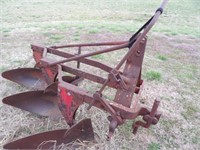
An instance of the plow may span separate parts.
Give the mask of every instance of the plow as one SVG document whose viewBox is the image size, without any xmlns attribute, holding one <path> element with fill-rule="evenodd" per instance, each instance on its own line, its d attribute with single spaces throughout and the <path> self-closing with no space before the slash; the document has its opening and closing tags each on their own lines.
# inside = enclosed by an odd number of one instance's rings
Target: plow
<svg viewBox="0 0 200 150">
<path fill-rule="evenodd" d="M 8 143 L 4 145 L 4 149 L 50 149 L 53 144 L 48 142 L 41 147 L 39 146 L 45 141 L 56 141 L 57 146 L 63 143 L 66 144 L 78 139 L 81 141 L 95 141 L 94 132 L 92 126 L 91 119 L 86 118 L 77 123 L 75 122 L 77 109 L 83 104 L 87 104 L 88 111 L 92 107 L 103 110 L 109 114 L 107 118 L 109 122 L 108 129 L 108 133 L 106 139 L 110 140 L 117 127 L 122 125 L 128 120 L 133 120 L 132 129 L 133 134 L 137 133 L 139 127 L 148 128 L 152 125 L 156 125 L 161 117 L 161 114 L 158 110 L 160 99 L 155 99 L 152 105 L 150 106 L 140 103 L 140 98 L 144 84 L 142 77 L 142 67 L 147 41 L 147 34 L 161 15 L 168 0 L 164 0 L 153 16 L 136 32 L 132 36 L 129 40 L 125 41 L 95 43 L 73 44 L 44 47 L 46 46 L 31 45 L 33 56 L 35 63 L 34 67 L 30 68 L 19 68 L 6 71 L 2 73 L 2 77 L 32 90 L 31 91 L 20 93 L 14 95 L 8 96 L 3 99 L 3 103 L 15 107 L 41 116 L 50 117 L 63 117 L 70 128 L 68 129 L 62 129 L 44 132 L 19 139 Z M 127 49 L 127 51 L 119 62 L 113 67 L 111 67 L 102 62 L 89 58 L 93 56 L 122 50 L 123 49 Z M 83 80 L 87 80 L 101 85 L 99 89 L 92 93 L 84 88 L 78 87 Z M 96 68 L 106 73 L 107 74 L 107 78 L 86 71 L 81 68 L 81 64 L 85 64 Z M 107 99 L 104 93 L 106 88 L 115 89 L 115 94 L 112 100 Z M 99 47 L 103 47 L 107 47 L 96 51 L 82 54 L 82 49 Z M 71 54 L 67 50 L 69 48 L 75 49 L 75 53 Z M 139 116 L 143 118 L 138 121 L 134 121 Z M 77 65 L 71 66 L 71 62 L 75 63 Z M 53 57 L 59 57 L 59 60 Z"/>
</svg>

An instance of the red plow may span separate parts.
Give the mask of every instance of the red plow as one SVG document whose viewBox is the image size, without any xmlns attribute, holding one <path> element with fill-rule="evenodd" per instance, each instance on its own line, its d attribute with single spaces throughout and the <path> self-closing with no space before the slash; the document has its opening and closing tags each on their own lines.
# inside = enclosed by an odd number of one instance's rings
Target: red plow
<svg viewBox="0 0 200 150">
<path fill-rule="evenodd" d="M 63 116 L 70 127 L 69 129 L 63 129 L 45 132 L 33 135 L 8 143 L 3 147 L 6 149 L 37 149 L 43 141 L 47 141 L 52 140 L 56 141 L 56 145 L 65 144 L 73 141 L 77 139 L 81 141 L 94 141 L 94 133 L 92 128 L 91 119 L 84 119 L 78 123 L 75 123 L 76 112 L 80 105 L 87 103 L 88 105 L 88 110 L 92 107 L 96 107 L 109 113 L 108 119 L 110 123 L 107 138 L 107 140 L 110 140 L 115 130 L 118 126 L 122 125 L 128 120 L 133 120 L 139 116 L 142 116 L 143 121 L 137 121 L 132 124 L 133 133 L 136 134 L 139 127 L 149 128 L 150 126 L 158 123 L 161 113 L 157 111 L 160 101 L 156 99 L 152 105 L 153 106 L 148 107 L 140 103 L 139 99 L 141 94 L 144 83 L 141 78 L 142 66 L 147 40 L 147 34 L 162 13 L 167 0 L 164 0 L 153 16 L 127 41 L 98 43 L 80 44 L 73 44 L 57 46 L 43 47 L 44 46 L 31 45 L 35 62 L 35 66 L 32 68 L 19 68 L 3 72 L 2 76 L 7 79 L 33 90 L 9 96 L 3 99 L 3 103 L 12 106 L 43 116 L 52 117 L 58 117 Z M 88 58 L 96 55 L 120 50 L 126 48 L 128 49 L 117 65 L 113 68 L 101 62 Z M 102 85 L 94 94 L 78 86 L 80 82 L 86 79 Z M 107 73 L 107 78 L 87 72 L 81 69 L 81 64 L 85 64 L 99 69 Z M 113 100 L 106 99 L 104 93 L 105 88 L 111 88 L 116 90 L 116 92 Z M 85 54 L 81 54 L 83 48 L 94 47 L 98 46 L 104 46 L 109 47 L 94 52 L 90 52 Z M 67 48 L 77 48 L 77 53 L 73 54 L 66 52 Z M 49 143 L 39 148 L 43 149 L 48 149 L 53 145 Z M 68 62 L 75 62 L 77 67 L 72 67 Z M 59 56 L 60 60 L 53 59 L 49 57 L 50 55 L 54 57 Z"/>
</svg>

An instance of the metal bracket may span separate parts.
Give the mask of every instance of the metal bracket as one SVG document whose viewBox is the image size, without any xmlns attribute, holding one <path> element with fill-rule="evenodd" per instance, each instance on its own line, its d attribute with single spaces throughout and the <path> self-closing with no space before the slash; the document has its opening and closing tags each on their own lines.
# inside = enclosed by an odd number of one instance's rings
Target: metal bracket
<svg viewBox="0 0 200 150">
<path fill-rule="evenodd" d="M 153 125 L 157 124 L 161 116 L 161 113 L 157 113 L 157 109 L 160 103 L 160 101 L 156 100 L 155 100 L 150 113 L 147 114 L 143 116 L 143 120 L 146 122 L 139 121 L 135 122 L 132 127 L 133 129 L 133 134 L 136 134 L 139 126 L 141 126 L 145 128 L 149 128 L 151 124 Z"/>
</svg>

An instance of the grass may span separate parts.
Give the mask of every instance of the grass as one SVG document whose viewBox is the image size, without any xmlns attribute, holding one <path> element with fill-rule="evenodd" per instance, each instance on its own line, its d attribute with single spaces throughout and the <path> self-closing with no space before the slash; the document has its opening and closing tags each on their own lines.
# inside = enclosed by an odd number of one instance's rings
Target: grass
<svg viewBox="0 0 200 150">
<path fill-rule="evenodd" d="M 102 60 L 105 60 L 105 56 L 101 54 L 97 55 L 91 56 L 91 58 Z"/>
<path fill-rule="evenodd" d="M 193 134 L 195 131 L 196 135 L 194 137 L 193 135 L 192 142 L 194 144 L 200 144 L 200 137 L 199 135 L 198 137 L 199 133 L 196 129 L 194 132 L 193 130 Z M 197 132 L 197 133 L 196 134 L 196 132 Z"/>
<path fill-rule="evenodd" d="M 194 104 L 190 103 L 186 103 L 188 104 L 184 104 L 186 105 L 185 108 L 184 112 L 181 113 L 184 118 L 188 120 L 193 120 L 195 116 L 194 116 L 198 111 L 198 109 Z"/>
<path fill-rule="evenodd" d="M 87 32 L 91 34 L 99 33 L 101 31 L 99 29 L 95 28 L 91 29 Z"/>
<path fill-rule="evenodd" d="M 199 99 L 200 83 L 200 72 L 199 68 L 200 62 L 200 32 L 199 28 L 200 20 L 199 14 L 200 10 L 199 0 L 178 0 L 169 2 L 164 12 L 149 34 L 143 65 L 143 74 L 145 82 L 144 89 L 141 96 L 147 106 L 151 107 L 153 100 L 157 97 L 161 97 L 161 103 L 159 110 L 163 113 L 159 123 L 148 130 L 140 128 L 137 135 L 132 135 L 131 130 L 133 120 L 128 121 L 117 129 L 111 141 L 107 142 L 105 138 L 108 131 L 107 113 L 93 107 L 88 112 L 84 104 L 77 112 L 77 121 L 87 117 L 92 119 L 95 135 L 99 137 L 96 144 L 87 149 L 137 149 L 135 150 L 147 149 L 151 150 L 158 149 L 199 149 L 200 145 L 199 141 L 199 117 L 200 103 Z M 160 4 L 160 0 L 148 1 L 112 0 L 93 1 L 87 0 L 73 0 L 69 1 L 63 0 L 58 1 L 48 0 L 27 1 L 25 0 L 17 1 L 1 0 L 1 16 L 0 37 L 1 41 L 0 52 L 1 50 L 0 61 L 1 65 L 0 72 L 13 68 L 22 67 L 33 67 L 34 63 L 30 46 L 31 43 L 41 45 L 60 43 L 64 44 L 73 43 L 91 42 L 128 40 L 134 32 L 144 24 L 151 16 Z M 37 116 L 5 105 L 0 102 L 0 149 L 6 142 L 32 134 L 60 128 L 68 128 L 63 118 L 56 121 L 50 119 Z M 14 94 L 28 90 L 4 79 L 0 77 L 0 94 L 1 98 L 9 95 Z M 101 55 L 92 56 L 92 58 L 112 66 L 116 65 L 125 53 L 125 51 L 119 51 Z M 94 92 L 100 88 L 99 85 L 95 85 L 87 81 L 80 86 L 92 92 Z M 107 74 L 92 69 L 87 66 L 86 70 L 107 77 Z M 113 99 L 114 91 L 107 91 L 106 98 Z M 88 51 L 84 47 L 83 53 Z"/>
<path fill-rule="evenodd" d="M 49 38 L 50 40 L 59 41 L 65 37 L 63 35 L 59 35 L 55 34 L 54 35 L 50 35 Z"/>
<path fill-rule="evenodd" d="M 124 134 L 127 138 L 131 136 L 132 132 L 132 127 L 133 121 L 130 120 L 126 122 L 125 123 L 124 125 L 119 127 L 120 132 L 124 133 Z"/>
<path fill-rule="evenodd" d="M 12 31 L 12 29 L 5 29 L 1 31 L 4 33 L 8 33 Z"/>
<path fill-rule="evenodd" d="M 160 150 L 160 145 L 157 143 L 152 142 L 152 144 L 151 142 L 148 146 L 148 150 Z"/>
<path fill-rule="evenodd" d="M 96 0 L 92 2 L 88 0 L 83 2 L 79 0 L 77 1 L 73 0 L 69 2 L 60 1 L 56 6 L 56 11 L 52 1 L 38 2 L 30 2 L 29 4 L 23 1 L 19 1 L 14 4 L 11 1 L 5 2 L 6 1 L 0 2 L 7 6 L 2 8 L 2 16 L 3 27 L 9 25 L 15 26 L 21 21 L 31 23 L 42 23 L 49 24 L 48 21 L 55 21 L 59 24 L 68 24 L 68 22 L 73 21 L 83 20 L 83 25 L 80 28 L 84 28 L 88 25 L 84 23 L 85 20 L 94 27 L 97 26 L 104 26 L 112 32 L 125 31 L 130 28 L 128 26 L 132 27 L 133 30 L 135 25 L 137 29 L 149 18 L 159 5 L 160 1 L 159 0 L 142 2 L 142 1 L 137 2 L 131 1 L 125 1 L 119 0 L 117 4 L 113 1 L 104 0 L 100 2 Z M 184 5 L 179 5 L 180 2 L 178 1 L 169 2 L 163 15 L 164 19 L 160 20 L 159 24 L 154 28 L 154 31 L 159 32 L 163 32 L 170 35 L 179 35 L 179 34 L 192 36 L 199 37 L 200 33 L 198 25 L 200 22 L 198 15 L 199 9 L 198 0 L 192 0 L 192 2 L 184 0 Z M 36 9 L 40 10 L 44 10 L 42 15 L 40 11 L 35 11 Z M 116 28 L 119 27 L 122 22 L 123 24 L 123 28 Z M 81 21 L 75 25 L 80 27 Z M 112 24 L 116 22 L 114 28 Z M 85 5 L 86 2 L 89 5 Z M 104 24 L 110 24 L 112 25 L 106 25 Z M 194 11 L 189 11 L 191 9 Z"/>
<path fill-rule="evenodd" d="M 167 60 L 167 57 L 163 55 L 160 54 L 156 57 L 160 60 L 165 61 Z"/>
<path fill-rule="evenodd" d="M 73 41 L 79 41 L 80 39 L 80 37 L 73 37 Z"/>
<path fill-rule="evenodd" d="M 75 32 L 73 35 L 73 38 L 71 38 L 75 41 L 79 41 L 80 39 L 80 33 L 79 32 Z"/>
<path fill-rule="evenodd" d="M 163 120 L 163 118 L 160 122 L 163 126 L 164 127 L 166 132 L 170 132 L 171 128 L 173 128 L 173 126 L 176 126 L 177 122 L 176 120 L 167 119 Z"/>
<path fill-rule="evenodd" d="M 145 74 L 146 79 L 151 81 L 154 80 L 160 81 L 161 79 L 161 73 L 160 73 L 156 71 L 151 70 L 151 71 L 146 72 L 146 76 Z"/>
</svg>

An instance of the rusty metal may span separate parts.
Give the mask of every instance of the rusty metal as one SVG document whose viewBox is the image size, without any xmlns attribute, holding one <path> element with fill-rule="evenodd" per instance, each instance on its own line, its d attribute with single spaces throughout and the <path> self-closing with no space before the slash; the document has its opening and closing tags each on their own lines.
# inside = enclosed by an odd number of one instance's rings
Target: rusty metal
<svg viewBox="0 0 200 150">
<path fill-rule="evenodd" d="M 36 68 L 17 68 L 19 69 L 15 69 L 3 72 L 1 76 L 9 80 L 17 83 L 26 87 L 27 87 L 31 89 L 35 89 L 42 90 L 46 88 L 47 87 L 47 83 L 46 83 L 41 70 Z"/>
<path fill-rule="evenodd" d="M 54 118 L 61 117 L 61 114 L 58 107 L 58 99 L 57 94 L 58 82 L 55 82 L 51 84 L 44 90 L 34 91 L 30 91 L 17 94 L 5 97 L 2 101 L 3 101 L 3 103 L 20 109 L 36 114 L 42 116 L 46 116 Z M 83 79 L 75 76 L 63 76 L 62 78 L 64 82 L 70 83 L 71 84 L 76 85 Z"/>
<path fill-rule="evenodd" d="M 78 141 L 94 141 L 94 134 L 92 128 L 91 120 L 89 119 L 84 119 L 77 124 L 73 126 L 69 129 L 58 129 L 60 130 L 49 131 L 37 134 L 27 137 L 8 143 L 2 148 L 7 149 L 53 149 L 57 149 L 56 147 L 63 143 L 64 144 L 66 144 L 77 140 Z M 77 146 L 78 148 L 78 145 L 74 145 Z"/>
<path fill-rule="evenodd" d="M 13 95 L 6 97 L 3 99 L 3 103 L 8 105 L 13 106 L 20 109 L 28 111 L 32 113 L 37 114 L 42 116 L 57 117 L 61 116 L 61 114 L 58 108 L 57 103 L 58 101 L 57 94 L 50 92 L 43 93 L 45 92 L 43 91 L 28 91 L 30 92 L 26 92 Z"/>
<path fill-rule="evenodd" d="M 152 125 L 158 124 L 161 114 L 158 110 L 158 108 L 160 101 L 155 100 L 151 109 L 145 105 L 140 103 L 139 99 L 143 89 L 144 83 L 141 77 L 142 71 L 142 65 L 147 42 L 147 34 L 155 23 L 162 12 L 167 0 L 164 0 L 159 9 L 156 10 L 155 15 L 150 18 L 128 41 L 98 43 L 74 44 L 47 47 L 32 45 L 31 46 L 36 64 L 32 70 L 23 75 L 25 68 L 13 70 L 3 73 L 2 76 L 8 79 L 21 84 L 24 85 L 25 81 L 29 81 L 28 87 L 31 87 L 31 81 L 36 78 L 34 81 L 41 80 L 41 83 L 44 84 L 42 91 L 34 91 L 22 93 L 7 97 L 2 101 L 5 103 L 40 115 L 49 116 L 59 116 L 59 110 L 69 126 L 76 126 L 75 122 L 76 112 L 80 105 L 84 103 L 88 103 L 88 110 L 92 107 L 96 107 L 109 113 L 108 120 L 110 121 L 109 130 L 107 137 L 108 141 L 112 136 L 116 128 L 128 120 L 133 120 L 140 116 L 143 118 L 143 122 L 141 121 L 133 122 L 132 128 L 134 135 L 137 131 L 138 127 L 148 128 Z M 113 68 L 103 63 L 85 57 L 88 57 L 96 55 L 120 50 L 126 48 L 128 49 L 121 61 Z M 78 83 L 84 79 L 86 79 L 101 84 L 101 88 L 92 94 L 84 89 L 79 87 Z M 85 64 L 99 69 L 106 72 L 109 76 L 106 78 L 83 70 L 81 64 Z M 116 89 L 115 97 L 111 100 L 107 100 L 102 94 L 107 87 Z M 110 46 L 109 48 L 105 48 L 100 50 L 82 54 L 82 49 L 95 46 Z M 74 54 L 71 54 L 65 50 L 68 48 L 77 48 L 78 51 Z M 56 60 L 48 57 L 49 54 L 65 58 L 60 60 Z M 72 67 L 68 62 L 72 62 L 72 61 L 77 63 L 76 67 Z M 24 141 L 29 142 L 32 140 L 32 136 Z M 63 138 L 55 136 L 64 143 Z M 43 139 L 47 138 L 48 133 L 45 133 Z M 38 71 L 39 72 L 36 76 L 34 73 Z M 66 73 L 71 75 L 66 77 Z M 72 136 L 76 134 L 76 132 L 71 134 Z M 27 73 L 29 77 L 25 77 Z M 71 128 L 69 132 L 73 131 Z M 123 70 L 121 69 L 124 64 Z"/>
</svg>

